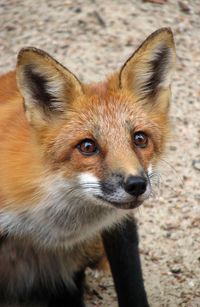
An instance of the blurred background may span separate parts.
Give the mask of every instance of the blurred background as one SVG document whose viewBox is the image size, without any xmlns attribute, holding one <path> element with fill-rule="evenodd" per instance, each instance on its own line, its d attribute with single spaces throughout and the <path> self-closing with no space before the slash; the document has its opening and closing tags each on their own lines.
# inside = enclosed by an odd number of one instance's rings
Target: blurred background
<svg viewBox="0 0 200 307">
<path fill-rule="evenodd" d="M 0 0 L 0 73 L 4 73 L 15 68 L 17 54 L 22 47 L 31 46 L 41 48 L 49 53 L 75 73 L 83 81 L 91 81 L 95 82 L 101 80 L 108 74 L 119 68 L 141 42 L 152 32 L 161 27 L 171 27 L 174 33 L 177 49 L 177 67 L 172 89 L 173 93 L 171 116 L 173 127 L 167 153 L 160 166 L 160 186 L 156 188 L 154 198 L 146 202 L 136 214 L 140 227 L 140 246 L 145 282 L 151 306 L 157 307 L 166 306 L 174 307 L 178 306 L 193 307 L 200 307 L 200 100 L 200 0 L 181 1 L 169 0 L 115 0 L 111 1 L 79 0 L 45 0 Z M 110 275 L 95 274 L 88 270 L 88 287 L 87 298 L 88 306 L 117 307 L 116 297 Z"/>
</svg>

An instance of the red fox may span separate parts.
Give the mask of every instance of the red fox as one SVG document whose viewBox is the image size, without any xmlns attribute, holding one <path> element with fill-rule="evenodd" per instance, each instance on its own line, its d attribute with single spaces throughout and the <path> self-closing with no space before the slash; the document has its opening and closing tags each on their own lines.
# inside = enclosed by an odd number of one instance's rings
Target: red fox
<svg viewBox="0 0 200 307">
<path fill-rule="evenodd" d="M 154 168 L 164 150 L 169 128 L 168 114 L 170 99 L 170 87 L 175 61 L 175 49 L 172 32 L 166 27 L 151 34 L 125 63 L 119 72 L 115 73 L 104 82 L 96 84 L 82 84 L 75 75 L 43 51 L 32 47 L 23 49 L 19 52 L 16 71 L 0 77 L 0 260 L 0 306 L 84 306 L 83 297 L 83 284 L 85 267 L 100 260 L 105 250 L 111 267 L 120 307 L 148 306 L 146 295 L 143 283 L 138 251 L 138 243 L 135 223 L 130 213 L 151 195 L 151 180 Z"/>
</svg>

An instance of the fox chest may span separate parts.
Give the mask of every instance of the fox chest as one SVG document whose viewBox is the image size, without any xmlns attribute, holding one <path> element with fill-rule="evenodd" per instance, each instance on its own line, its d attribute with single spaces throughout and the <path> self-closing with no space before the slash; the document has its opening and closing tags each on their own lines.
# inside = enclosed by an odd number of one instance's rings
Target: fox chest
<svg viewBox="0 0 200 307">
<path fill-rule="evenodd" d="M 11 299 L 16 298 L 24 298 L 26 296 L 34 295 L 34 293 L 48 293 L 54 289 L 55 289 L 57 284 L 63 284 L 65 287 L 73 290 L 75 286 L 73 279 L 75 273 L 86 265 L 86 260 L 83 255 L 81 249 L 79 251 L 75 250 L 68 253 L 64 250 L 56 251 L 42 251 L 37 249 L 29 243 L 11 238 L 0 238 L 0 296 L 6 293 L 6 300 L 9 296 Z"/>
</svg>

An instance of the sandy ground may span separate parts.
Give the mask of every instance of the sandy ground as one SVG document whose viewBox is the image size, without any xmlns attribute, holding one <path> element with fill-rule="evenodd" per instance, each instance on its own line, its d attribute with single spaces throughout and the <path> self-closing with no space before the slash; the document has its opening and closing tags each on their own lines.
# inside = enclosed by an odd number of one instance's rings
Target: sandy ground
<svg viewBox="0 0 200 307">
<path fill-rule="evenodd" d="M 145 282 L 151 306 L 157 307 L 166 306 L 174 307 L 179 306 L 195 307 L 200 306 L 200 181 L 200 82 L 199 74 L 200 68 L 200 11 L 199 0 L 184 2 L 169 0 L 163 5 L 145 3 L 139 0 L 88 1 L 78 0 L 73 1 L 9 0 L 0 0 L 0 72 L 6 72 L 15 67 L 16 56 L 20 48 L 26 46 L 34 46 L 46 50 L 79 76 L 83 81 L 97 81 L 120 66 L 141 42 L 153 31 L 160 27 L 167 26 L 172 27 L 175 37 L 177 48 L 177 70 L 174 78 L 171 117 L 173 124 L 172 136 L 168 154 L 161 164 L 161 186 L 157 190 L 155 199 L 146 202 L 136 214 L 140 225 L 141 251 Z M 88 276 L 90 288 L 88 296 L 88 306 L 117 306 L 112 279 L 108 276 L 95 276 L 89 271 Z"/>
</svg>

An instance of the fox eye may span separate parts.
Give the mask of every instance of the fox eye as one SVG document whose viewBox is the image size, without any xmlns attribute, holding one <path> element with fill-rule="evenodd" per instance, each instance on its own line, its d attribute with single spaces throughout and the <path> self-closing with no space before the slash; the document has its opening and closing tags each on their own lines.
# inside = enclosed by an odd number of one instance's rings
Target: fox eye
<svg viewBox="0 0 200 307">
<path fill-rule="evenodd" d="M 77 147 L 82 154 L 87 156 L 91 156 L 99 152 L 99 150 L 96 144 L 93 140 L 89 139 L 84 139 L 84 140 L 80 142 L 77 146 Z"/>
<path fill-rule="evenodd" d="M 142 148 L 146 148 L 148 143 L 148 136 L 143 132 L 140 131 L 135 133 L 134 132 L 133 141 L 136 147 Z"/>
</svg>

